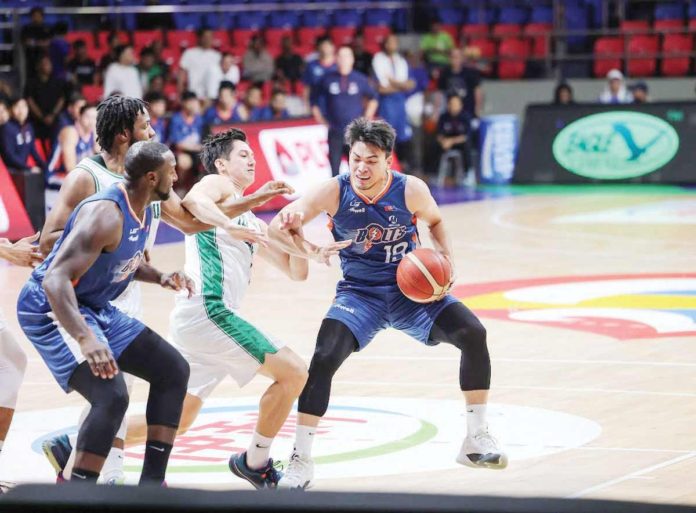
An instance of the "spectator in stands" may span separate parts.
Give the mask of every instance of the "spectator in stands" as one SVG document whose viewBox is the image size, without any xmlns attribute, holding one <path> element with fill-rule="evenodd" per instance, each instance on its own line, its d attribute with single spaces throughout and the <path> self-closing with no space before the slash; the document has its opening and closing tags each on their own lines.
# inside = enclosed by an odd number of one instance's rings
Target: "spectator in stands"
<svg viewBox="0 0 696 513">
<path fill-rule="evenodd" d="M 36 64 L 37 75 L 26 83 L 25 94 L 32 116 L 33 128 L 38 139 L 52 141 L 57 131 L 57 117 L 64 108 L 67 89 L 65 82 L 52 76 L 52 64 L 49 56 L 43 55 Z"/>
<path fill-rule="evenodd" d="M 411 127 L 408 122 L 406 111 L 406 103 L 408 92 L 415 88 L 415 82 L 409 78 L 408 64 L 405 58 L 399 54 L 399 41 L 394 33 L 385 38 L 382 44 L 382 50 L 375 55 L 372 64 L 373 72 L 378 84 L 379 102 L 378 114 L 396 130 L 396 143 L 395 148 L 397 157 L 403 162 L 405 171 L 409 173 L 413 166 L 412 161 L 411 143 L 412 133 Z"/>
<path fill-rule="evenodd" d="M 438 177 L 439 184 L 444 185 L 447 174 L 450 158 L 455 161 L 456 176 L 458 184 L 462 183 L 467 169 L 469 169 L 470 161 L 469 143 L 470 125 L 471 118 L 464 109 L 461 97 L 456 94 L 450 94 L 447 98 L 447 110 L 439 117 L 437 133 L 437 140 L 441 149 Z M 475 175 L 470 172 L 466 178 L 466 185 L 475 185 Z"/>
<path fill-rule="evenodd" d="M 648 95 L 649 91 L 647 83 L 643 81 L 640 81 L 631 86 L 632 98 L 633 98 L 632 103 L 637 104 L 641 104 L 648 103 L 650 100 Z"/>
<path fill-rule="evenodd" d="M 481 83 L 481 75 L 478 69 L 465 65 L 462 50 L 458 48 L 453 48 L 450 52 L 450 64 L 442 69 L 441 73 L 438 80 L 438 88 L 445 96 L 449 96 L 453 94 L 459 95 L 463 102 L 465 112 L 472 118 L 479 118 L 481 114 L 483 105 L 483 93 Z"/>
<path fill-rule="evenodd" d="M 157 142 L 166 143 L 168 139 L 167 136 L 167 120 L 165 119 L 167 108 L 166 98 L 159 92 L 150 91 L 145 95 L 144 100 L 147 104 L 150 115 L 150 125 L 155 133 L 153 140 Z"/>
<path fill-rule="evenodd" d="M 270 104 L 263 108 L 259 117 L 262 121 L 279 120 L 285 120 L 290 118 L 286 105 L 286 95 L 284 91 L 280 90 L 274 90 L 269 103 Z"/>
<path fill-rule="evenodd" d="M 11 116 L 10 111 L 9 100 L 3 97 L 0 97 L 0 128 L 9 121 Z"/>
<path fill-rule="evenodd" d="M 265 44 L 261 35 L 256 33 L 250 40 L 248 48 L 243 57 L 243 62 L 242 66 L 243 70 L 243 78 L 255 83 L 268 81 L 273 77 L 274 71 L 274 60 L 265 48 Z"/>
<path fill-rule="evenodd" d="M 239 120 L 236 114 L 237 101 L 236 96 L 236 87 L 232 82 L 224 81 L 220 83 L 216 101 L 214 105 L 210 106 L 203 116 L 203 121 L 207 131 L 212 126 L 230 124 Z"/>
<path fill-rule="evenodd" d="M 52 63 L 54 76 L 62 80 L 66 80 L 66 61 L 71 49 L 70 44 L 65 38 L 68 31 L 68 27 L 66 23 L 61 21 L 55 24 L 49 46 L 48 53 Z"/>
<path fill-rule="evenodd" d="M 617 69 L 613 69 L 608 72 L 607 76 L 608 84 L 599 96 L 599 102 L 605 104 L 622 104 L 631 103 L 632 97 L 626 88 L 622 72 Z"/>
<path fill-rule="evenodd" d="M 73 43 L 73 57 L 68 62 L 66 66 L 69 81 L 79 88 L 83 85 L 90 85 L 95 83 L 95 78 L 97 70 L 95 62 L 89 57 L 85 40 L 79 39 Z"/>
<path fill-rule="evenodd" d="M 572 88 L 567 82 L 562 82 L 556 86 L 554 93 L 554 105 L 567 105 L 574 104 L 575 102 Z"/>
<path fill-rule="evenodd" d="M 28 119 L 29 109 L 25 98 L 17 97 L 12 100 L 10 105 L 11 119 L 1 127 L 0 142 L 0 156 L 9 169 L 16 172 L 22 172 L 41 173 L 46 167 L 46 163 L 37 150 L 35 143 L 34 128 Z"/>
<path fill-rule="evenodd" d="M 130 44 L 124 44 L 119 47 L 116 53 L 117 57 L 117 61 L 110 64 L 105 73 L 104 80 L 104 96 L 107 97 L 113 93 L 118 92 L 125 96 L 141 99 L 143 95 L 143 90 L 138 70 L 135 66 L 135 56 L 133 48 Z"/>
<path fill-rule="evenodd" d="M 301 79 L 304 70 L 305 64 L 302 58 L 293 50 L 292 37 L 288 35 L 282 38 L 281 45 L 281 52 L 275 61 L 275 80 L 289 81 L 293 84 Z"/>
<path fill-rule="evenodd" d="M 454 42 L 450 34 L 441 29 L 441 25 L 439 21 L 433 20 L 430 25 L 430 31 L 421 37 L 420 45 L 426 63 L 430 69 L 438 71 L 449 64 L 450 52 L 455 46 Z"/>
<path fill-rule="evenodd" d="M 327 36 L 322 36 L 316 39 L 316 45 L 318 57 L 308 62 L 303 73 L 302 81 L 305 86 L 304 92 L 306 101 L 311 105 L 313 102 L 313 94 L 323 77 L 327 72 L 336 70 L 335 53 L 335 48 L 331 39 Z M 322 110 L 326 107 L 320 106 Z"/>
<path fill-rule="evenodd" d="M 99 152 L 96 142 L 96 127 L 97 111 L 95 106 L 83 104 L 79 111 L 76 122 L 65 126 L 59 131 L 57 141 L 54 147 L 52 156 L 48 164 L 46 182 L 49 188 L 59 188 L 62 184 L 65 175 L 72 171 L 81 160 Z"/>
<path fill-rule="evenodd" d="M 198 45 L 187 49 L 182 55 L 179 63 L 180 67 L 178 82 L 178 87 L 179 91 L 184 91 L 187 86 L 188 90 L 194 92 L 198 98 L 207 98 L 206 91 L 206 74 L 210 68 L 220 66 L 221 54 L 213 48 L 213 32 L 209 29 L 205 28 L 198 31 Z"/>
<path fill-rule="evenodd" d="M 373 55 L 368 52 L 365 47 L 364 35 L 362 31 L 358 31 L 355 35 L 352 42 L 352 47 L 355 59 L 354 69 L 362 73 L 367 76 L 371 76 L 372 72 L 372 65 Z"/>
<path fill-rule="evenodd" d="M 104 54 L 99 63 L 99 71 L 102 76 L 106 70 L 113 63 L 118 61 L 118 53 L 123 44 L 117 32 L 113 31 L 108 34 L 107 43 L 108 51 Z"/>
<path fill-rule="evenodd" d="M 344 132 L 346 127 L 354 119 L 362 116 L 372 119 L 377 110 L 378 105 L 375 92 L 369 84 L 365 75 L 353 69 L 354 59 L 353 52 L 350 47 L 344 46 L 338 50 L 336 62 L 337 69 L 326 73 L 316 88 L 316 95 L 313 91 L 312 114 L 317 122 L 328 126 L 329 158 L 333 176 L 338 176 L 340 169 L 341 159 L 345 153 Z M 319 106 L 324 105 L 324 110 Z"/>
<path fill-rule="evenodd" d="M 235 120 L 243 122 L 252 122 L 261 120 L 262 108 L 262 90 L 260 84 L 253 84 L 246 92 L 242 101 L 243 102 L 238 103 L 235 109 Z"/>
<path fill-rule="evenodd" d="M 147 91 L 152 80 L 156 76 L 164 76 L 165 70 L 156 60 L 155 53 L 152 48 L 148 47 L 142 50 L 140 56 L 140 60 L 138 64 L 138 68 L 142 90 Z"/>
<path fill-rule="evenodd" d="M 65 109 L 59 114 L 57 122 L 57 132 L 60 133 L 60 130 L 66 126 L 73 125 L 78 121 L 82 107 L 87 103 L 85 98 L 81 93 L 73 91 L 68 98 Z"/>
<path fill-rule="evenodd" d="M 174 150 L 177 156 L 177 169 L 180 180 L 177 184 L 180 192 L 184 192 L 192 185 L 199 163 L 198 155 L 202 148 L 203 120 L 199 113 L 200 103 L 194 91 L 187 91 L 182 95 L 181 106 L 181 111 L 177 112 L 172 116 L 169 126 L 169 144 Z"/>
<path fill-rule="evenodd" d="M 217 98 L 222 82 L 230 82 L 236 86 L 240 80 L 240 72 L 239 68 L 235 62 L 235 57 L 229 53 L 223 53 L 219 65 L 212 66 L 208 69 L 204 80 L 205 84 L 206 99 L 213 100 Z"/>
<path fill-rule="evenodd" d="M 24 26 L 21 31 L 20 38 L 25 50 L 25 57 L 27 65 L 27 72 L 30 77 L 34 76 L 36 70 L 35 65 L 39 58 L 47 52 L 50 42 L 52 31 L 50 27 L 45 24 L 43 7 L 32 7 L 30 11 L 30 23 Z"/>
</svg>

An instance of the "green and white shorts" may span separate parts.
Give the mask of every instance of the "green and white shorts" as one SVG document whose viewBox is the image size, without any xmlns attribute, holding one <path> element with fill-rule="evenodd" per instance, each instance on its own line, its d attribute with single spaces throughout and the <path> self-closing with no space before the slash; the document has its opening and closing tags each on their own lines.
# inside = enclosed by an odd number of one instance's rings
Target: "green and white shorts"
<svg viewBox="0 0 696 513">
<path fill-rule="evenodd" d="M 177 300 L 176 306 L 171 314 L 170 325 L 172 345 L 178 349 L 190 365 L 191 370 L 187 392 L 204 400 L 224 378 L 229 375 L 242 387 L 252 379 L 264 362 L 267 354 L 275 354 L 283 347 L 282 343 L 266 334 L 225 306 L 222 301 L 212 300 L 204 300 L 200 297 L 190 300 Z"/>
</svg>

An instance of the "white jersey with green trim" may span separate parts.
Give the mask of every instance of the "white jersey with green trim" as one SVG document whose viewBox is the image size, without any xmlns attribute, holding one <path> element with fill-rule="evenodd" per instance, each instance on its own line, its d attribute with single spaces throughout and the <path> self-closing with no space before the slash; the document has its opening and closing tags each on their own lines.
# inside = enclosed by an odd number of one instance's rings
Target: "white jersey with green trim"
<svg viewBox="0 0 696 513">
<path fill-rule="evenodd" d="M 92 177 L 94 181 L 96 193 L 116 183 L 124 182 L 124 176 L 113 172 L 108 169 L 101 155 L 94 155 L 83 159 L 77 164 L 76 169 L 81 169 L 88 172 Z M 133 280 L 122 294 L 111 303 L 123 312 L 132 317 L 142 319 L 142 299 L 140 283 Z M 158 201 L 151 204 L 152 212 L 152 222 L 145 248 L 148 251 L 152 249 L 154 245 L 157 231 L 161 217 L 161 202 Z"/>
<path fill-rule="evenodd" d="M 177 305 L 184 304 L 188 301 L 211 301 L 221 300 L 229 310 L 236 311 L 240 309 L 242 300 L 250 281 L 254 254 L 258 251 L 257 244 L 251 244 L 234 238 L 221 229 L 215 228 L 207 231 L 185 237 L 185 273 L 195 282 L 195 295 L 189 300 L 185 292 L 176 296 Z M 260 229 L 260 222 L 252 212 L 246 212 L 232 220 L 239 226 Z"/>
</svg>

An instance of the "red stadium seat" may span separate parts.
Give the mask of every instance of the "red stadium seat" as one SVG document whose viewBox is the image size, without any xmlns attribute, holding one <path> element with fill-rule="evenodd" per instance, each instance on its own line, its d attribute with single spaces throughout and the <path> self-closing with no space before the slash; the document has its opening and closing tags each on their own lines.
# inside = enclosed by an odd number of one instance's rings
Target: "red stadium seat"
<svg viewBox="0 0 696 513">
<path fill-rule="evenodd" d="M 227 49 L 230 47 L 230 38 L 229 34 L 227 30 L 214 30 L 213 33 L 213 47 L 220 49 L 222 48 Z"/>
<path fill-rule="evenodd" d="M 91 104 L 95 104 L 99 102 L 103 97 L 104 90 L 102 86 L 96 85 L 82 85 L 82 93 L 86 101 Z"/>
<path fill-rule="evenodd" d="M 659 45 L 658 36 L 640 35 L 630 36 L 628 43 L 628 53 L 629 57 L 627 65 L 627 71 L 629 76 L 654 76 L 656 71 L 657 61 L 657 56 Z"/>
<path fill-rule="evenodd" d="M 88 47 L 87 50 L 88 57 L 94 61 L 96 65 L 100 62 L 106 52 L 106 50 L 105 49 L 97 48 L 92 48 Z"/>
<path fill-rule="evenodd" d="M 489 28 L 487 24 L 471 24 L 467 25 L 463 25 L 461 29 L 461 40 L 466 43 L 468 40 L 476 38 L 478 39 L 487 37 L 489 33 Z"/>
<path fill-rule="evenodd" d="M 100 31 L 97 35 L 97 43 L 100 48 L 108 48 L 108 42 L 110 31 Z M 130 39 L 128 33 L 124 31 L 118 31 L 117 34 L 120 44 L 130 43 Z"/>
<path fill-rule="evenodd" d="M 528 23 L 524 29 L 524 35 L 529 37 L 532 42 L 532 53 L 533 57 L 542 59 L 547 57 L 550 51 L 550 40 L 547 36 L 552 30 L 552 24 L 548 23 Z"/>
<path fill-rule="evenodd" d="M 679 31 L 684 29 L 684 20 L 680 19 L 668 19 L 666 20 L 656 20 L 654 23 L 654 29 L 659 32 L 663 33 L 673 31 Z"/>
<path fill-rule="evenodd" d="M 363 31 L 364 39 L 366 47 L 381 47 L 383 42 L 391 33 L 391 29 L 387 26 L 364 26 Z"/>
<path fill-rule="evenodd" d="M 356 32 L 356 27 L 341 27 L 337 26 L 329 28 L 329 35 L 335 45 L 338 46 L 350 45 L 353 39 Z"/>
<path fill-rule="evenodd" d="M 690 70 L 690 55 L 693 45 L 693 39 L 691 35 L 685 34 L 665 34 L 662 45 L 662 51 L 664 55 L 661 62 L 661 72 L 663 76 L 684 76 L 688 74 Z"/>
<path fill-rule="evenodd" d="M 258 29 L 237 29 L 232 32 L 232 38 L 231 45 L 234 51 L 242 53 L 246 50 L 248 46 L 250 41 L 254 35 L 258 33 Z"/>
<path fill-rule="evenodd" d="M 133 31 L 133 46 L 137 54 L 142 49 L 151 45 L 155 41 L 163 41 L 162 31 L 158 30 L 142 30 L 138 31 Z"/>
<path fill-rule="evenodd" d="M 286 36 L 293 37 L 293 30 L 290 28 L 267 28 L 264 32 L 264 39 L 266 44 L 269 49 L 274 48 L 281 49 L 282 39 Z"/>
<path fill-rule="evenodd" d="M 497 51 L 500 58 L 498 69 L 498 77 L 502 79 L 519 79 L 524 77 L 526 69 L 526 61 L 530 54 L 530 45 L 529 40 L 518 38 L 506 38 L 501 41 Z"/>
<path fill-rule="evenodd" d="M 447 24 L 441 24 L 440 26 L 441 30 L 450 34 L 453 40 L 455 45 L 458 45 L 459 37 L 459 28 L 457 25 Z"/>
<path fill-rule="evenodd" d="M 594 44 L 594 51 L 595 59 L 593 69 L 595 77 L 605 77 L 608 72 L 612 69 L 622 69 L 622 58 L 624 47 L 623 38 L 619 37 L 599 37 Z"/>
<path fill-rule="evenodd" d="M 166 83 L 163 90 L 163 94 L 170 105 L 175 106 L 179 104 L 179 93 L 178 88 L 176 83 Z"/>
<path fill-rule="evenodd" d="M 619 27 L 621 31 L 627 34 L 635 33 L 642 34 L 647 33 L 650 29 L 648 21 L 644 20 L 622 20 Z"/>
<path fill-rule="evenodd" d="M 315 45 L 316 39 L 326 33 L 326 29 L 323 27 L 299 27 L 296 31 L 297 42 L 300 46 L 311 45 L 313 48 Z"/>
<path fill-rule="evenodd" d="M 175 76 L 178 71 L 179 67 L 179 62 L 181 54 L 181 50 L 176 46 L 163 48 L 160 55 L 162 59 L 169 68 L 169 73 Z"/>
<path fill-rule="evenodd" d="M 306 43 L 308 44 L 301 44 L 297 46 L 294 48 L 295 52 L 303 58 L 305 58 L 309 55 L 313 53 L 315 50 L 315 44 L 311 43 Z"/>
<path fill-rule="evenodd" d="M 496 43 L 490 39 L 484 38 L 476 38 L 469 42 L 468 46 L 478 48 L 480 53 L 481 58 L 486 59 L 493 59 L 496 55 Z"/>
<path fill-rule="evenodd" d="M 75 41 L 80 40 L 84 41 L 88 49 L 95 47 L 95 42 L 93 33 L 89 31 L 74 31 L 68 32 L 65 36 L 65 40 L 72 45 Z"/>
<path fill-rule="evenodd" d="M 522 26 L 518 24 L 509 24 L 497 24 L 493 26 L 493 35 L 506 37 L 511 36 L 518 36 L 522 34 Z"/>
<path fill-rule="evenodd" d="M 166 35 L 166 44 L 168 47 L 183 48 L 195 47 L 197 43 L 197 36 L 194 31 L 184 30 L 169 30 Z"/>
</svg>

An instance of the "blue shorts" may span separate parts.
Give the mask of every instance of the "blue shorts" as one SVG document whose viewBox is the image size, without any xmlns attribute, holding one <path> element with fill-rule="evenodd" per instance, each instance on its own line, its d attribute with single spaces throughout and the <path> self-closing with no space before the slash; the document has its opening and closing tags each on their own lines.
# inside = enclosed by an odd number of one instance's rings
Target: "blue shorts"
<svg viewBox="0 0 696 513">
<path fill-rule="evenodd" d="M 403 331 L 423 344 L 428 344 L 430 331 L 438 315 L 449 305 L 461 302 L 449 294 L 439 301 L 425 304 L 413 302 L 403 295 L 396 286 L 368 286 L 345 281 L 339 282 L 334 301 L 325 318 L 337 320 L 346 325 L 357 339 L 360 350 L 368 345 L 378 332 L 389 327 Z"/>
<path fill-rule="evenodd" d="M 17 306 L 18 321 L 26 336 L 35 347 L 58 383 L 66 392 L 70 392 L 69 381 L 77 366 L 85 360 L 78 342 L 72 338 L 54 317 L 42 286 L 31 277 L 20 293 Z M 79 310 L 98 340 L 109 346 L 116 360 L 145 327 L 141 322 L 128 316 L 110 304 L 99 310 L 80 305 Z"/>
</svg>

